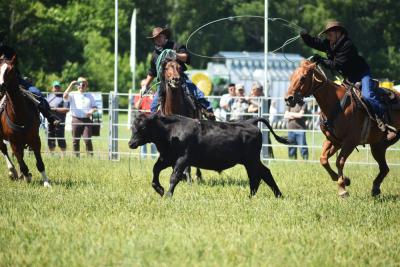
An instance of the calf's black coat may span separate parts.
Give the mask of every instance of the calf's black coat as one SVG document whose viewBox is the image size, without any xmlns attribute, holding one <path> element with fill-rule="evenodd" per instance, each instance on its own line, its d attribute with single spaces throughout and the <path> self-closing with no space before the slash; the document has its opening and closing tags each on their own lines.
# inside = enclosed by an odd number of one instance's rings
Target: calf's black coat
<svg viewBox="0 0 400 267">
<path fill-rule="evenodd" d="M 164 190 L 159 181 L 159 175 L 161 171 L 170 166 L 174 168 L 170 180 L 170 186 L 167 195 L 172 197 L 175 187 L 183 176 L 183 172 L 188 165 L 220 172 L 237 164 L 244 165 L 250 180 L 250 194 L 254 195 L 257 191 L 262 178 L 269 185 L 276 197 L 281 197 L 281 193 L 271 174 L 270 170 L 263 165 L 260 160 L 260 154 L 262 143 L 262 135 L 260 129 L 256 126 L 258 122 L 264 122 L 279 142 L 287 144 L 287 140 L 276 135 L 266 119 L 260 118 L 253 118 L 248 120 L 235 122 L 219 122 L 193 119 L 180 116 L 171 116 L 147 115 L 141 114 L 134 122 L 132 128 L 132 136 L 129 142 L 129 147 L 133 149 L 150 142 L 155 143 L 160 155 L 153 168 L 153 176 L 152 187 L 163 197 Z"/>
</svg>

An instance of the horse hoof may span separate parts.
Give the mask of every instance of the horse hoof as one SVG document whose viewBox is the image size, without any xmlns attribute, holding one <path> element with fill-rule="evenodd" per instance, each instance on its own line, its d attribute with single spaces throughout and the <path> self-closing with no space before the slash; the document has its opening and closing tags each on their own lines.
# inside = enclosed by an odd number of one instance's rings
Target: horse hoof
<svg viewBox="0 0 400 267">
<path fill-rule="evenodd" d="M 172 198 L 173 194 L 173 192 L 172 194 L 169 190 L 166 194 L 167 199 L 168 198 Z"/>
<path fill-rule="evenodd" d="M 339 193 L 339 197 L 344 198 L 345 198 L 349 197 L 349 193 L 346 191 L 341 192 Z"/>
<path fill-rule="evenodd" d="M 351 185 L 351 181 L 350 178 L 346 177 L 344 179 L 345 186 L 350 186 Z"/>
<path fill-rule="evenodd" d="M 24 180 L 28 183 L 30 183 L 32 179 L 32 176 L 29 172 L 28 176 L 24 176 Z"/>
<path fill-rule="evenodd" d="M 16 170 L 14 169 L 10 169 L 9 172 L 9 178 L 12 180 L 17 180 L 18 178 L 18 174 Z"/>
<path fill-rule="evenodd" d="M 44 181 L 43 185 L 45 186 L 43 187 L 50 188 L 52 187 L 50 183 L 51 182 L 45 181 Z"/>
<path fill-rule="evenodd" d="M 379 196 L 381 192 L 380 188 L 373 188 L 371 191 L 371 195 L 374 197 Z"/>
</svg>

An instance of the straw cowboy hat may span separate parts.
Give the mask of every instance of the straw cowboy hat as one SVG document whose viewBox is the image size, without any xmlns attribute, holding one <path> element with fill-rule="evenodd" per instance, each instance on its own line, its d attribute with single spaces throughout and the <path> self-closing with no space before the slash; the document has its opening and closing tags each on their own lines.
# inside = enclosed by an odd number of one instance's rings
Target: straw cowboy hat
<svg viewBox="0 0 400 267">
<path fill-rule="evenodd" d="M 326 23 L 325 30 L 319 33 L 319 35 L 325 34 L 327 32 L 331 30 L 340 30 L 346 34 L 347 34 L 347 30 L 346 29 L 342 23 L 336 20 L 331 20 Z"/>
<path fill-rule="evenodd" d="M 171 32 L 168 28 L 156 27 L 152 30 L 152 36 L 146 37 L 149 39 L 153 39 L 160 35 L 161 34 L 165 34 L 167 38 L 169 38 L 171 33 Z"/>
</svg>

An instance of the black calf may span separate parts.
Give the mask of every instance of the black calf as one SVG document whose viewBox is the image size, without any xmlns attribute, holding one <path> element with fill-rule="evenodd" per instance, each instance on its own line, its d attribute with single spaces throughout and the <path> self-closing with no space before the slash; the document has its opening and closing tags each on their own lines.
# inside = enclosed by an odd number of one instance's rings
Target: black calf
<svg viewBox="0 0 400 267">
<path fill-rule="evenodd" d="M 175 188 L 182 177 L 186 166 L 193 166 L 220 172 L 237 164 L 244 165 L 248 174 L 250 182 L 250 194 L 255 196 L 262 178 L 272 190 L 275 196 L 280 197 L 281 193 L 269 169 L 260 162 L 260 154 L 262 143 L 262 135 L 256 123 L 261 122 L 265 123 L 279 143 L 289 144 L 287 140 L 276 135 L 266 119 L 260 118 L 253 118 L 245 121 L 235 122 L 218 122 L 192 119 L 180 116 L 171 116 L 167 117 L 156 115 L 140 115 L 134 122 L 132 128 L 132 136 L 128 146 L 133 149 L 145 144 L 152 142 L 156 145 L 160 155 L 153 168 L 153 176 L 152 187 L 163 197 L 164 190 L 159 181 L 159 175 L 161 171 L 170 166 L 174 167 L 170 180 L 170 186 L 167 195 L 172 196 Z"/>
</svg>

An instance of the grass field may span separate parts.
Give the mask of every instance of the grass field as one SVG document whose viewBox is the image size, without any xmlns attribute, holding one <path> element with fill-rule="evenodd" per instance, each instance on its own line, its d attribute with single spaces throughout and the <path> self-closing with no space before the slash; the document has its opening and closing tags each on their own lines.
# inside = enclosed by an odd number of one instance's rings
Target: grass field
<svg viewBox="0 0 400 267">
<path fill-rule="evenodd" d="M 114 162 L 83 157 L 79 160 L 73 157 L 60 158 L 45 156 L 44 161 L 54 186 L 49 190 L 40 185 L 40 174 L 36 171 L 33 156 L 26 156 L 27 162 L 33 174 L 33 182 L 29 185 L 23 182 L 16 182 L 8 180 L 4 160 L 0 162 L 0 266 L 400 266 L 400 192 L 399 167 L 393 167 L 382 187 L 382 196 L 375 199 L 369 196 L 373 177 L 377 171 L 377 167 L 351 165 L 347 167 L 347 173 L 352 179 L 349 199 L 339 199 L 336 194 L 336 185 L 329 180 L 321 166 L 300 161 L 296 163 L 273 163 L 269 166 L 284 195 L 283 199 L 275 199 L 267 186 L 262 184 L 256 197 L 249 199 L 248 181 L 243 166 L 238 166 L 220 174 L 204 171 L 205 183 L 179 184 L 172 199 L 160 198 L 151 187 L 151 172 L 153 161 L 132 158 Z M 171 169 L 162 172 L 161 183 L 167 188 Z"/>
</svg>

